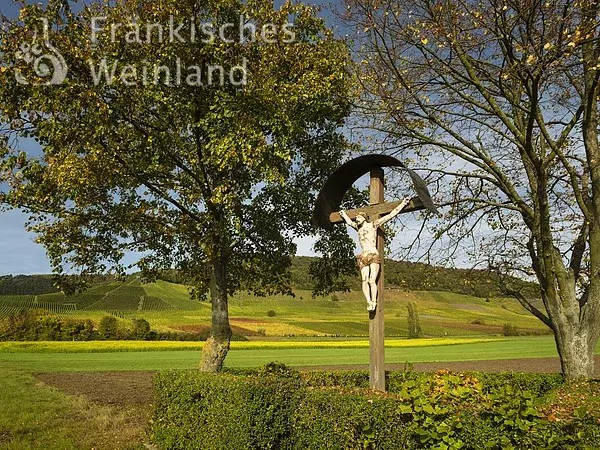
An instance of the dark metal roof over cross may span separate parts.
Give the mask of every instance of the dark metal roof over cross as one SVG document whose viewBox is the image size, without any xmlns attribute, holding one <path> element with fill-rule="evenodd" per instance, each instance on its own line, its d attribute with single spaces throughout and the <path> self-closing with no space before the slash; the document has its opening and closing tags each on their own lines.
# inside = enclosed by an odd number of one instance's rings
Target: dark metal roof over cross
<svg viewBox="0 0 600 450">
<path fill-rule="evenodd" d="M 346 193 L 359 178 L 377 168 L 390 167 L 401 167 L 406 170 L 410 176 L 417 195 L 411 201 L 401 212 L 404 213 L 427 209 L 437 214 L 437 210 L 432 201 L 425 182 L 413 171 L 405 166 L 402 162 L 391 156 L 378 154 L 361 156 L 344 164 L 330 176 L 319 194 L 311 223 L 316 227 L 326 229 L 333 229 L 333 224 L 344 222 L 339 215 L 340 205 Z M 364 213 L 369 216 L 369 220 L 391 212 L 401 201 L 382 203 L 374 202 L 371 198 L 371 206 L 353 209 L 345 212 L 354 220 L 357 214 Z"/>
</svg>

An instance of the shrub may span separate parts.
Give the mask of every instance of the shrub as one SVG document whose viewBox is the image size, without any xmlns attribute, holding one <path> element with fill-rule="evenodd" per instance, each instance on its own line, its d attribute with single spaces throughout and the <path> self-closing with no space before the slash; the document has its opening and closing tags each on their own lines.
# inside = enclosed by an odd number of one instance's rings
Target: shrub
<svg viewBox="0 0 600 450">
<path fill-rule="evenodd" d="M 287 376 L 281 377 L 282 367 L 277 365 L 275 374 L 270 373 L 274 368 L 262 370 L 263 375 L 240 376 L 224 374 L 217 375 L 188 371 L 160 373 L 156 378 L 157 403 L 151 429 L 152 440 L 161 448 L 178 449 L 290 449 L 294 448 L 325 449 L 370 448 L 368 444 L 379 440 L 385 444 L 382 448 L 402 448 L 404 437 L 403 420 L 394 401 L 362 391 L 360 395 L 329 390 L 313 390 L 308 388 L 297 375 L 290 371 Z"/>
<path fill-rule="evenodd" d="M 215 375 L 193 371 L 160 373 L 156 377 L 156 411 L 152 426 L 152 438 L 160 448 L 177 449 L 279 449 L 290 448 L 291 418 L 294 408 L 299 404 L 298 393 L 301 381 L 291 378 L 284 379 L 273 376 L 253 377 L 239 377 L 228 375 Z"/>
<path fill-rule="evenodd" d="M 147 339 L 151 330 L 150 324 L 147 320 L 143 319 L 138 319 L 134 318 L 132 321 L 132 334 L 134 338 L 143 339 Z"/>
<path fill-rule="evenodd" d="M 503 327 L 503 335 L 506 336 L 518 336 L 519 334 L 517 329 L 516 326 L 509 324 L 504 324 Z"/>
<path fill-rule="evenodd" d="M 315 450 L 326 449 L 397 449 L 416 448 L 410 445 L 407 424 L 411 418 L 402 412 L 402 404 L 396 400 L 372 393 L 367 390 L 353 392 L 335 389 L 320 389 L 310 390 L 305 388 L 301 391 L 303 395 L 292 416 L 293 432 L 291 439 L 294 448 Z"/>
<path fill-rule="evenodd" d="M 98 331 L 101 337 L 105 339 L 113 339 L 117 337 L 118 329 L 118 323 L 116 317 L 110 316 L 104 316 L 100 321 L 98 325 Z"/>
<path fill-rule="evenodd" d="M 407 306 L 408 314 L 408 338 L 418 338 L 422 337 L 422 331 L 421 327 L 416 303 L 412 302 L 408 302 Z"/>
<path fill-rule="evenodd" d="M 54 341 L 77 340 L 88 340 L 96 338 L 93 322 L 86 320 L 61 319 L 54 316 L 49 316 L 37 310 L 25 311 L 18 315 L 0 319 L 0 341 L 34 341 L 45 340 Z"/>
<path fill-rule="evenodd" d="M 339 296 L 338 298 L 337 294 L 332 294 L 330 297 L 332 302 L 338 302 L 339 300 Z"/>
<path fill-rule="evenodd" d="M 267 312 L 267 316 L 270 317 L 275 317 L 276 315 L 276 311 L 272 310 L 270 310 Z"/>
<path fill-rule="evenodd" d="M 554 374 L 518 373 L 510 372 L 502 373 L 477 373 L 476 375 L 482 383 L 484 392 L 489 393 L 497 391 L 504 387 L 509 386 L 522 391 L 529 391 L 540 397 L 544 396 L 550 391 L 563 385 L 564 381 L 563 375 L 558 373 Z"/>
<path fill-rule="evenodd" d="M 460 449 L 599 448 L 600 433 L 597 426 L 597 406 L 584 411 L 579 407 L 571 420 L 573 409 L 569 403 L 563 406 L 565 421 L 552 421 L 539 397 L 563 382 L 557 375 L 450 373 L 445 371 L 429 374 L 407 371 L 388 374 L 389 394 L 374 393 L 364 388 L 369 383 L 366 371 L 314 372 L 298 373 L 278 363 L 272 363 L 259 369 L 249 370 L 232 369 L 218 375 L 188 371 L 159 373 L 156 377 L 157 403 L 151 426 L 151 437 L 159 448 L 182 449 L 347 449 Z M 591 402 L 597 390 L 586 388 Z"/>
<path fill-rule="evenodd" d="M 480 325 L 485 325 L 485 324 L 484 320 L 480 319 L 476 319 L 472 321 L 471 324 Z"/>
</svg>

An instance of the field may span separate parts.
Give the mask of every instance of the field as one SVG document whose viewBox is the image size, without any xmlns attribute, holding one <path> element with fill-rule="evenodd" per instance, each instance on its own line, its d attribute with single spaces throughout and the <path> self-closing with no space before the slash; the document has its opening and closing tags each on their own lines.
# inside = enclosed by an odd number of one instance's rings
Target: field
<svg viewBox="0 0 600 450">
<path fill-rule="evenodd" d="M 121 342 L 109 343 L 99 342 L 77 343 L 36 343 L 17 345 L 9 343 L 0 346 L 0 366 L 30 372 L 134 371 L 151 371 L 197 367 L 200 357 L 200 346 L 197 344 L 185 350 L 177 349 L 178 344 L 185 348 L 190 343 L 147 343 L 126 343 L 132 347 L 137 346 L 137 351 L 120 351 L 110 347 L 113 343 L 117 346 Z M 420 363 L 462 361 L 512 360 L 522 358 L 556 358 L 557 354 L 552 337 L 543 336 L 539 337 L 525 337 L 497 340 L 486 340 L 468 339 L 460 343 L 455 338 L 447 341 L 433 340 L 432 346 L 426 346 L 428 339 L 415 346 L 410 340 L 392 341 L 386 349 L 386 363 L 397 367 L 409 363 Z M 333 342 L 328 345 L 291 345 L 285 342 L 275 342 L 267 346 L 262 342 L 235 343 L 226 360 L 226 366 L 231 368 L 256 367 L 275 360 L 291 366 L 309 367 L 322 366 L 345 368 L 343 366 L 364 366 L 368 364 L 368 349 L 365 343 L 344 348 Z M 169 351 L 157 350 L 164 344 L 172 345 Z M 53 347 L 62 346 L 62 352 L 51 351 Z"/>
<path fill-rule="evenodd" d="M 64 318 L 88 318 L 97 321 L 108 313 L 127 321 L 134 317 L 147 319 L 156 331 L 206 332 L 210 326 L 210 303 L 191 301 L 186 286 L 160 281 L 150 284 L 142 284 L 137 279 L 126 282 L 99 283 L 83 294 L 68 296 L 59 293 L 33 296 L 0 296 L 0 317 L 33 309 Z M 245 293 L 237 294 L 230 299 L 230 318 L 234 333 L 254 337 L 266 336 L 271 338 L 284 336 L 309 337 L 338 336 L 347 337 L 369 335 L 365 304 L 360 292 L 339 293 L 325 298 L 313 298 L 310 291 L 298 290 L 295 296 L 254 297 Z M 513 299 L 495 298 L 485 299 L 448 292 L 386 290 L 386 335 L 390 337 L 405 337 L 407 333 L 406 304 L 412 300 L 418 305 L 423 334 L 431 337 L 501 335 L 504 323 L 514 325 L 521 333 L 530 334 L 547 332 L 544 326 Z M 275 315 L 269 316 L 268 311 L 273 311 Z"/>
</svg>

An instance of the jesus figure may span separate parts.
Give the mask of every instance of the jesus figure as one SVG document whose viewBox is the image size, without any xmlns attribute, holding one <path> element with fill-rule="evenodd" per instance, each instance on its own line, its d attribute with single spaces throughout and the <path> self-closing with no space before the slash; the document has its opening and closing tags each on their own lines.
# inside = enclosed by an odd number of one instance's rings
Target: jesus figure
<svg viewBox="0 0 600 450">
<path fill-rule="evenodd" d="M 367 215 L 363 213 L 359 213 L 354 221 L 349 217 L 345 211 L 340 211 L 340 215 L 347 225 L 357 230 L 362 253 L 357 256 L 357 264 L 361 272 L 362 282 L 362 289 L 367 302 L 367 307 L 368 311 L 375 311 L 378 297 L 377 280 L 380 270 L 381 261 L 377 247 L 377 232 L 378 228 L 398 215 L 410 202 L 410 198 L 405 198 L 400 204 L 388 214 L 369 223 Z"/>
</svg>

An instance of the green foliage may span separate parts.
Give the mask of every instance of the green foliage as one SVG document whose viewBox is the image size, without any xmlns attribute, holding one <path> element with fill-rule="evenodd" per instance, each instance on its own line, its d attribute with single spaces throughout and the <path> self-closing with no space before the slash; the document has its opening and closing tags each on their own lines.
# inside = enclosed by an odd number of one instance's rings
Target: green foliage
<svg viewBox="0 0 600 450">
<path fill-rule="evenodd" d="M 314 296 L 319 295 L 324 296 L 332 292 L 340 291 L 341 292 L 349 291 L 352 281 L 355 281 L 358 274 L 354 256 L 355 244 L 343 227 L 335 227 L 326 233 L 323 233 L 321 237 L 314 245 L 314 251 L 322 255 L 320 258 L 311 259 L 308 269 Z"/>
<path fill-rule="evenodd" d="M 276 311 L 274 310 L 270 310 L 267 312 L 267 316 L 270 317 L 275 317 L 276 315 Z"/>
<path fill-rule="evenodd" d="M 555 375 L 523 375 L 515 378 L 512 374 L 464 374 L 441 371 L 434 374 L 419 374 L 408 371 L 389 374 L 390 393 L 386 394 L 373 393 L 364 387 L 368 384 L 368 374 L 364 372 L 295 372 L 278 363 L 272 363 L 257 370 L 232 371 L 218 375 L 184 371 L 159 373 L 156 377 L 157 404 L 151 426 L 151 437 L 160 448 L 189 449 L 300 449 L 445 449 L 514 449 L 597 448 L 599 435 L 591 426 L 598 410 L 590 410 L 565 424 L 551 419 L 544 410 L 548 407 L 545 389 L 557 381 Z M 539 392 L 520 388 L 522 384 L 538 387 Z M 547 377 L 547 383 L 538 382 Z"/>
<path fill-rule="evenodd" d="M 501 278 L 496 274 L 487 270 L 469 269 L 446 268 L 423 263 L 415 263 L 404 261 L 398 261 L 386 260 L 386 284 L 393 286 L 397 286 L 406 290 L 441 291 L 453 292 L 483 298 L 508 296 L 502 289 L 503 283 L 507 282 L 507 278 Z M 511 285 L 515 286 L 528 298 L 539 298 L 539 286 L 535 283 L 529 282 L 516 278 L 510 278 Z"/>
<path fill-rule="evenodd" d="M 64 319 L 70 318 L 79 320 L 90 319 L 97 323 L 105 315 L 114 315 L 128 322 L 134 317 L 142 317 L 150 321 L 153 328 L 202 332 L 208 331 L 211 315 L 209 304 L 191 300 L 186 286 L 159 281 L 155 283 L 142 285 L 147 295 L 127 301 L 112 303 L 113 309 L 103 309 L 106 291 L 110 292 L 123 284 L 115 283 L 93 285 L 90 290 L 82 294 L 65 295 L 61 293 L 33 296 L 0 296 L 0 318 L 20 314 L 23 310 L 46 309 L 45 314 L 52 314 Z M 257 297 L 241 292 L 229 300 L 230 318 L 241 318 L 246 323 L 236 323 L 238 334 L 255 335 L 260 327 L 270 336 L 293 335 L 299 336 L 330 335 L 356 336 L 369 334 L 367 324 L 364 320 L 364 299 L 362 292 L 336 293 L 339 302 L 332 302 L 331 297 L 311 298 L 311 291 L 296 291 L 295 297 L 287 296 Z M 420 323 L 425 336 L 465 336 L 483 333 L 493 335 L 502 334 L 502 323 L 509 322 L 518 326 L 521 333 L 531 333 L 542 326 L 518 304 L 516 300 L 504 299 L 488 304 L 477 298 L 448 293 L 426 292 L 408 293 L 389 289 L 386 293 L 386 337 L 407 336 L 406 301 L 414 301 L 419 305 Z M 472 320 L 485 317 L 486 328 L 469 325 Z M 276 320 L 266 320 L 266 312 L 272 309 L 277 312 Z M 508 309 L 501 308 L 501 304 L 508 304 Z M 141 301 L 142 310 L 137 309 Z"/>
<path fill-rule="evenodd" d="M 407 430 L 407 420 L 403 417 L 398 403 L 393 400 L 370 394 L 368 391 L 352 392 L 341 389 L 312 389 L 304 388 L 302 397 L 295 409 L 292 418 L 294 425 L 292 438 L 293 448 L 319 449 L 387 449 L 410 448 Z"/>
<path fill-rule="evenodd" d="M 302 372 L 301 375 L 303 379 L 309 386 L 318 387 L 326 387 L 341 386 L 351 388 L 369 388 L 369 373 L 365 371 L 343 370 L 345 371 L 319 371 L 310 371 Z M 385 374 L 389 377 L 389 372 Z"/>
<path fill-rule="evenodd" d="M 113 316 L 106 316 L 101 319 L 96 330 L 93 320 L 87 319 L 80 319 L 66 318 L 49 315 L 45 310 L 27 310 L 15 315 L 10 315 L 6 317 L 0 317 L 0 341 L 85 341 L 101 339 L 108 340 L 127 340 L 132 339 L 137 340 L 184 341 L 205 341 L 208 336 L 208 331 L 200 332 L 157 332 L 151 329 L 150 323 L 146 319 L 134 318 L 131 322 L 131 329 L 119 325 L 117 318 Z M 231 340 L 236 341 L 248 341 L 247 337 L 237 334 L 233 334 Z"/>
<path fill-rule="evenodd" d="M 517 329 L 516 326 L 515 326 L 511 324 L 504 324 L 503 327 L 503 335 L 506 336 L 518 336 L 519 334 Z"/>
<path fill-rule="evenodd" d="M 150 324 L 147 320 L 143 319 L 134 318 L 132 321 L 132 335 L 136 338 L 141 339 L 145 339 L 148 337 L 151 330 Z"/>
<path fill-rule="evenodd" d="M 279 378 L 272 376 L 255 377 L 215 376 L 194 371 L 158 373 L 156 377 L 156 413 L 152 423 L 152 438 L 161 448 L 178 449 L 282 449 L 289 448 L 289 437 L 292 425 L 290 418 L 298 402 L 297 397 L 301 382 L 294 378 Z"/>
<path fill-rule="evenodd" d="M 224 1 L 173 0 L 109 2 L 94 0 L 77 12 L 71 12 L 67 2 L 58 1 L 47 4 L 23 4 L 19 21 L 0 20 L 0 122 L 7 125 L 0 132 L 0 180 L 9 186 L 1 201 L 9 207 L 20 207 L 31 213 L 29 229 L 45 247 L 54 273 L 62 274 L 66 267 L 77 268 L 80 278 L 70 278 L 69 293 L 96 273 L 125 273 L 128 267 L 123 259 L 126 252 L 140 256 L 135 263 L 146 282 L 166 270 L 179 269 L 195 298 L 204 298 L 210 290 L 213 309 L 212 336 L 225 349 L 232 333 L 226 314 L 227 296 L 242 289 L 261 295 L 292 292 L 288 271 L 296 247 L 294 237 L 315 233 L 309 224 L 317 188 L 348 153 L 349 146 L 340 130 L 351 109 L 348 47 L 328 29 L 314 7 L 289 1 L 276 8 L 272 0 Z M 49 87 L 40 83 L 17 83 L 15 72 L 32 81 L 40 78 L 30 65 L 18 58 L 20 45 L 36 35 L 42 18 L 48 20 L 51 40 L 71 69 L 64 83 Z M 127 17 L 142 29 L 175 24 L 189 37 L 206 24 L 218 31 L 239 23 L 241 18 L 257 28 L 278 28 L 268 40 L 249 39 L 248 32 L 235 33 L 197 45 L 196 39 L 146 39 L 133 44 L 123 20 Z M 233 76 L 243 66 L 243 81 L 214 83 L 207 80 L 214 66 Z M 31 138 L 42 146 L 42 155 L 26 155 L 19 138 Z M 104 30 L 94 39 L 89 31 L 97 17 L 103 17 Z M 119 73 L 92 80 L 101 63 Z M 205 367 L 221 368 L 226 351 L 215 359 L 205 358 Z M 294 39 L 290 42 L 283 29 L 288 22 L 293 22 Z M 135 71 L 126 83 L 121 75 L 125 67 Z"/>
<path fill-rule="evenodd" d="M 105 339 L 113 339 L 117 337 L 118 329 L 118 322 L 116 317 L 112 316 L 104 316 L 100 321 L 98 325 L 98 331 L 101 337 Z"/>
<path fill-rule="evenodd" d="M 417 306 L 415 302 L 407 302 L 408 320 L 408 338 L 421 338 L 423 334 L 421 328 Z"/>
<path fill-rule="evenodd" d="M 288 368 L 285 364 L 277 362 L 270 362 L 258 368 L 256 372 L 259 376 L 264 376 L 287 377 L 295 377 L 299 375 L 299 373 Z M 251 374 L 252 370 L 247 373 Z"/>
<path fill-rule="evenodd" d="M 205 296 L 214 265 L 226 266 L 228 292 L 234 292 L 242 286 L 260 294 L 290 291 L 288 270 L 295 247 L 291 236 L 313 233 L 308 225 L 316 191 L 348 152 L 348 145 L 339 130 L 350 110 L 349 50 L 343 42 L 335 38 L 313 7 L 289 1 L 276 9 L 270 0 L 213 2 L 170 0 L 117 3 L 96 0 L 76 13 L 60 2 L 22 6 L 21 20 L 3 22 L 0 44 L 0 122 L 7 125 L 0 136 L 11 136 L 0 149 L 0 181 L 10 181 L 10 189 L 2 198 L 7 206 L 22 206 L 32 213 L 31 228 L 48 251 L 54 272 L 62 273 L 65 266 L 78 267 L 84 277 L 111 271 L 125 273 L 124 250 L 142 255 L 137 262 L 146 280 L 178 268 L 182 279 L 199 289 L 193 292 Z M 287 43 L 283 32 L 275 33 L 271 43 L 235 35 L 227 45 L 220 39 L 204 44 L 155 39 L 139 44 L 127 42 L 125 25 L 113 37 L 110 25 L 122 24 L 125 17 L 133 17 L 141 29 L 153 24 L 182 23 L 187 37 L 193 28 L 209 22 L 216 28 L 239 21 L 242 16 L 258 28 L 274 23 L 280 31 L 287 21 L 294 22 L 295 42 Z M 13 73 L 17 70 L 26 78 L 41 82 L 29 65 L 15 57 L 21 42 L 30 41 L 43 16 L 50 21 L 50 39 L 71 68 L 64 84 L 48 87 L 35 82 L 19 85 Z M 248 82 L 242 87 L 227 83 L 188 85 L 185 72 L 180 83 L 143 82 L 141 74 L 148 64 L 177 73 L 177 63 L 200 66 L 204 77 L 210 63 L 228 71 L 245 61 Z M 138 72 L 133 86 L 118 79 L 94 83 L 90 71 L 90 60 L 96 68 L 104 59 L 108 67 L 134 66 Z M 43 146 L 41 157 L 25 154 L 14 137 L 29 137 Z M 104 17 L 105 29 L 93 43 L 89 31 L 93 17 Z"/>
<path fill-rule="evenodd" d="M 51 277 L 44 275 L 20 275 L 14 276 L 8 275 L 6 276 L 0 276 L 0 295 L 37 295 L 58 292 L 58 290 L 54 285 Z"/>
<path fill-rule="evenodd" d="M 547 394 L 551 391 L 563 385 L 564 379 L 561 374 L 540 374 L 532 373 L 506 372 L 504 373 L 477 373 L 476 375 L 481 381 L 484 392 L 488 393 L 497 391 L 506 386 L 510 386 L 521 391 L 528 391 L 534 393 L 536 396 L 541 397 Z"/>
<path fill-rule="evenodd" d="M 92 321 L 88 319 L 82 320 L 70 319 L 64 320 L 57 317 L 41 314 L 33 310 L 18 315 L 14 315 L 4 318 L 0 318 L 0 341 L 38 341 L 43 340 L 47 341 L 84 340 L 90 340 L 98 337 L 94 329 L 94 325 Z"/>
<path fill-rule="evenodd" d="M 481 412 L 482 417 L 487 418 L 492 421 L 499 431 L 499 436 L 494 439 L 490 439 L 485 443 L 485 448 L 497 448 L 508 449 L 528 447 L 532 448 L 535 443 L 538 419 L 543 415 L 535 408 L 539 402 L 535 402 L 534 397 L 530 391 L 523 391 L 507 385 L 489 395 L 488 401 L 483 404 L 485 410 Z"/>
</svg>

